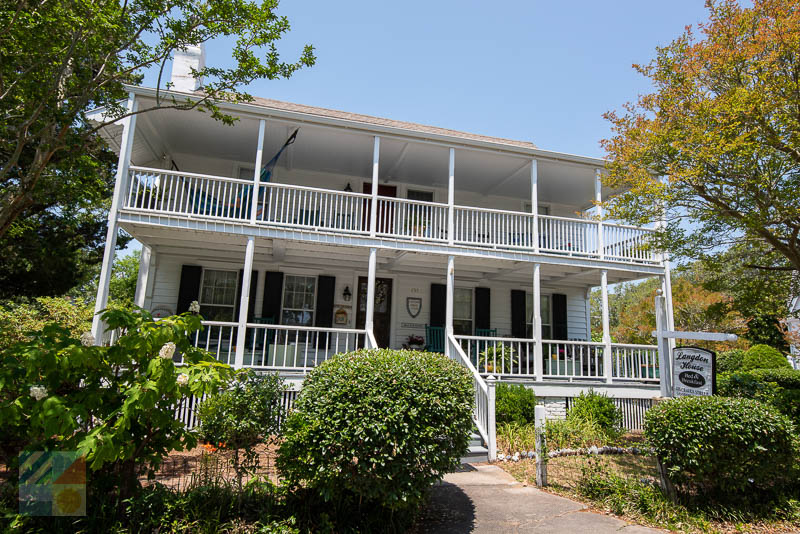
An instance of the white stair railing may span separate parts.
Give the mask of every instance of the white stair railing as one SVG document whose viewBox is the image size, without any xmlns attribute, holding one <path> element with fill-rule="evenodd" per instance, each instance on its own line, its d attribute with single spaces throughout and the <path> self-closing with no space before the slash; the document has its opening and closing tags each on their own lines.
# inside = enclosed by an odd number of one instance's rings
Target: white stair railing
<svg viewBox="0 0 800 534">
<path fill-rule="evenodd" d="M 490 385 L 482 378 L 461 347 L 459 343 L 452 334 L 448 334 L 446 342 L 449 346 L 449 352 L 450 358 L 462 364 L 472 374 L 475 398 L 473 418 L 477 429 L 486 444 L 489 451 L 489 460 L 493 461 L 496 457 L 496 432 L 494 392 L 494 380 Z"/>
</svg>

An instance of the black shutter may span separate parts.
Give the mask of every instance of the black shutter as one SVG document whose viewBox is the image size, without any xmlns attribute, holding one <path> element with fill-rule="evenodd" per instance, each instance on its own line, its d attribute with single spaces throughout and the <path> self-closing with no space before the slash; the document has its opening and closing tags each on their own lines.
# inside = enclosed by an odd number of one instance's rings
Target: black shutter
<svg viewBox="0 0 800 534">
<path fill-rule="evenodd" d="M 519 290 L 511 290 L 511 323 L 512 337 L 519 338 L 526 338 L 527 329 L 526 314 L 526 296 L 525 291 Z"/>
<path fill-rule="evenodd" d="M 274 324 L 280 324 L 281 320 L 282 295 L 283 287 L 283 273 L 275 271 L 266 271 L 265 276 L 262 309 L 262 316 L 266 318 L 272 319 Z"/>
<path fill-rule="evenodd" d="M 192 301 L 199 300 L 200 287 L 202 271 L 202 267 L 191 265 L 183 265 L 181 269 L 181 274 L 176 311 L 177 314 L 187 312 Z"/>
<path fill-rule="evenodd" d="M 318 280 L 316 308 L 315 326 L 324 327 L 331 327 L 333 322 L 333 312 L 335 285 L 335 277 L 319 275 Z"/>
<path fill-rule="evenodd" d="M 563 294 L 553 294 L 552 297 L 553 333 L 553 339 L 558 340 L 568 340 L 567 310 L 567 297 Z"/>
<path fill-rule="evenodd" d="M 251 274 L 250 289 L 249 296 L 247 322 L 252 322 L 255 310 L 255 294 L 257 289 L 258 271 L 253 270 Z M 243 278 L 244 270 L 240 268 L 237 289 L 236 301 L 234 308 L 234 321 L 238 321 L 239 317 L 239 308 L 242 294 Z"/>
<path fill-rule="evenodd" d="M 475 287 L 475 329 L 490 329 L 490 289 L 483 287 Z"/>
<path fill-rule="evenodd" d="M 442 284 L 436 284 L 431 284 L 430 310 L 429 324 L 432 326 L 445 327 L 446 311 L 446 286 Z"/>
</svg>

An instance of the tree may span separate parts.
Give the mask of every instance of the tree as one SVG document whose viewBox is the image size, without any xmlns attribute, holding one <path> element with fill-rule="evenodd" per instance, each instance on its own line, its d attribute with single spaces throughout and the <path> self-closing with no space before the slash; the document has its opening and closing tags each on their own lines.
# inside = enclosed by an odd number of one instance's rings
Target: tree
<svg viewBox="0 0 800 534">
<path fill-rule="evenodd" d="M 609 156 L 607 185 L 631 188 L 609 201 L 609 216 L 640 224 L 656 221 L 666 212 L 666 227 L 658 236 L 656 245 L 692 258 L 704 257 L 734 243 L 749 242 L 775 252 L 787 260 L 784 265 L 755 265 L 770 270 L 800 269 L 800 112 L 800 6 L 795 0 L 754 0 L 752 8 L 742 8 L 733 0 L 708 0 L 709 21 L 699 25 L 701 39 L 697 39 L 690 26 L 677 40 L 658 50 L 651 64 L 633 66 L 654 84 L 656 90 L 625 106 L 622 113 L 610 112 L 605 115 L 612 124 L 613 136 L 602 143 Z M 653 179 L 653 175 L 669 176 L 666 184 Z M 688 216 L 691 226 L 681 223 Z"/>
<path fill-rule="evenodd" d="M 141 254 L 141 250 L 135 250 L 130 254 L 123 257 L 116 257 L 112 266 L 109 288 L 108 308 L 116 309 L 132 309 L 134 305 L 135 294 L 138 277 L 139 263 Z M 79 301 L 93 305 L 96 297 L 100 271 L 100 264 L 95 264 L 92 270 L 92 276 L 84 285 L 74 287 L 69 296 Z"/>
<path fill-rule="evenodd" d="M 0 5 L 0 173 L 0 238 L 10 231 L 13 222 L 35 205 L 38 192 L 50 183 L 65 181 L 74 161 L 97 151 L 96 131 L 129 115 L 123 103 L 127 94 L 125 85 L 141 83 L 144 70 L 155 69 L 161 74 L 175 51 L 223 36 L 235 36 L 232 67 L 208 66 L 191 72 L 206 79 L 203 89 L 195 98 L 158 95 L 156 106 L 140 112 L 161 108 L 206 110 L 215 118 L 231 124 L 234 118 L 223 113 L 215 102 L 249 101 L 253 98 L 241 89 L 254 79 L 290 77 L 297 69 L 314 64 L 313 48 L 307 45 L 296 63 L 281 62 L 275 43 L 290 29 L 288 20 L 275 14 L 278 0 L 264 0 L 260 3 L 247 0 L 135 0 L 120 2 L 52 0 L 13 0 Z M 107 118 L 100 124 L 88 122 L 85 112 L 94 108 L 105 108 Z"/>
</svg>

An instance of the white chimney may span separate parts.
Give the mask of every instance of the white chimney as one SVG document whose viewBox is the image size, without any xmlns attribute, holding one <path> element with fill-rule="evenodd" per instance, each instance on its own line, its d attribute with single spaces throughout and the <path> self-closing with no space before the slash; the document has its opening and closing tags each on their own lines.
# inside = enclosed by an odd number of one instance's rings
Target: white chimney
<svg viewBox="0 0 800 534">
<path fill-rule="evenodd" d="M 205 67 L 205 48 L 203 43 L 198 46 L 189 46 L 184 50 L 178 50 L 174 53 L 171 79 L 172 85 L 171 89 L 176 91 L 187 92 L 194 92 L 202 87 L 203 78 L 195 78 L 192 74 L 191 69 L 200 70 Z"/>
</svg>

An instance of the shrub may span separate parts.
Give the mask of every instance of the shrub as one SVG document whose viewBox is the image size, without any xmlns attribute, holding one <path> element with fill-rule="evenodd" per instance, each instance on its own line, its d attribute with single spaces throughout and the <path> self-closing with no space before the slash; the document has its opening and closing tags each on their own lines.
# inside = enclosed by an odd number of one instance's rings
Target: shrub
<svg viewBox="0 0 800 534">
<path fill-rule="evenodd" d="M 93 313 L 93 308 L 82 302 L 62 297 L 41 297 L 33 299 L 15 302 L 7 301 L 0 303 L 0 352 L 14 343 L 28 339 L 31 334 L 42 330 L 47 324 L 56 323 L 69 331 L 71 335 L 77 338 L 84 332 L 90 329 Z"/>
<path fill-rule="evenodd" d="M 576 417 L 560 420 L 555 419 L 546 421 L 547 449 L 552 450 L 569 448 L 576 449 L 597 446 L 608 445 L 609 433 L 600 426 L 597 421 L 584 419 Z"/>
<path fill-rule="evenodd" d="M 716 362 L 716 370 L 718 373 L 738 371 L 742 366 L 744 359 L 745 351 L 740 349 L 734 349 L 718 354 Z"/>
<path fill-rule="evenodd" d="M 698 491 L 722 500 L 761 490 L 776 489 L 792 478 L 791 474 L 796 452 L 796 440 L 792 423 L 774 408 L 754 400 L 719 397 L 683 397 L 659 403 L 646 413 L 645 435 L 673 483 L 696 487 Z"/>
<path fill-rule="evenodd" d="M 757 369 L 745 372 L 727 373 L 720 375 L 717 382 L 719 396 L 750 398 L 773 405 L 782 413 L 790 417 L 796 426 L 800 426 L 800 370 L 781 368 L 779 369 Z"/>
<path fill-rule="evenodd" d="M 535 421 L 535 407 L 537 403 L 536 395 L 533 390 L 524 386 L 519 384 L 516 385 L 501 383 L 496 386 L 496 397 L 495 401 L 496 411 L 496 420 L 498 424 L 507 423 L 514 423 L 520 425 L 533 424 Z"/>
<path fill-rule="evenodd" d="M 585 421 L 593 421 L 607 434 L 614 435 L 620 431 L 622 423 L 622 413 L 618 407 L 614 404 L 613 400 L 604 394 L 600 394 L 591 390 L 587 393 L 581 392 L 579 396 L 573 399 L 567 418 L 578 419 Z"/>
<path fill-rule="evenodd" d="M 314 369 L 306 378 L 294 409 L 286 419 L 285 441 L 281 444 L 276 462 L 282 476 L 292 489 L 305 487 L 329 503 L 328 509 L 334 513 L 337 506 L 345 514 L 351 515 L 358 509 L 375 510 L 384 509 L 413 511 L 419 506 L 431 485 L 459 465 L 460 457 L 466 453 L 472 422 L 473 390 L 472 377 L 462 366 L 440 354 L 384 350 L 363 350 L 336 356 Z"/>
<path fill-rule="evenodd" d="M 211 396 L 199 406 L 200 434 L 207 441 L 217 446 L 224 443 L 226 448 L 232 449 L 231 463 L 236 473 L 238 486 L 241 491 L 243 477 L 247 474 L 254 474 L 259 467 L 260 453 L 255 447 L 262 443 L 272 443 L 279 430 L 280 423 L 283 416 L 282 395 L 285 388 L 282 379 L 276 374 L 257 375 L 251 370 L 238 376 L 229 389 L 218 394 Z"/>
<path fill-rule="evenodd" d="M 155 470 L 169 452 L 196 445 L 196 436 L 174 417 L 175 405 L 190 394 L 198 396 L 214 392 L 232 376 L 233 371 L 204 352 L 191 346 L 187 334 L 201 328 L 200 317 L 188 315 L 169 317 L 155 322 L 147 312 L 107 311 L 103 316 L 110 329 L 121 329 L 127 332 L 111 347 L 94 346 L 90 334 L 77 339 L 66 329 L 57 325 L 49 325 L 26 341 L 18 343 L 3 351 L 0 363 L 0 419 L 3 423 L 0 448 L 5 461 L 13 461 L 20 450 L 76 450 L 86 456 L 88 467 L 95 471 L 116 472 L 113 479 L 127 495 L 138 483 L 138 469 Z M 183 355 L 185 366 L 177 368 L 171 358 L 173 351 Z"/>
<path fill-rule="evenodd" d="M 741 369 L 747 371 L 757 369 L 772 369 L 787 368 L 791 369 L 791 365 L 783 354 L 779 351 L 767 345 L 759 344 L 752 347 L 745 352 Z"/>
</svg>

